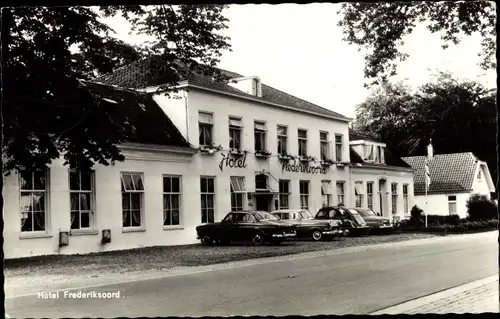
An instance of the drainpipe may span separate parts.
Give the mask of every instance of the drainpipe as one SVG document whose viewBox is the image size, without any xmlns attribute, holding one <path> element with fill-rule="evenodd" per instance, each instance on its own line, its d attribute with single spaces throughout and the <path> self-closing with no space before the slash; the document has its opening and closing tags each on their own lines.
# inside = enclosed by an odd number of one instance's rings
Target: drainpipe
<svg viewBox="0 0 500 319">
<path fill-rule="evenodd" d="M 188 102 L 188 96 L 186 90 L 183 90 L 182 92 L 183 98 L 185 102 L 185 112 L 186 130 L 186 139 L 188 143 L 190 143 L 189 134 L 189 121 L 190 115 L 189 117 Z"/>
</svg>

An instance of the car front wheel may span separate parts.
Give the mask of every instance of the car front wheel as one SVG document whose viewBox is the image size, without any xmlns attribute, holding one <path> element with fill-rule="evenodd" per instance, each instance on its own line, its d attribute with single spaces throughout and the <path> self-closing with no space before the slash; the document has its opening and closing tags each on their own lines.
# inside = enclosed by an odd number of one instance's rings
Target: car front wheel
<svg viewBox="0 0 500 319">
<path fill-rule="evenodd" d="M 254 246 L 258 246 L 262 245 L 264 241 L 264 237 L 263 233 L 259 231 L 259 232 L 254 233 L 252 237 L 252 243 Z"/>
<path fill-rule="evenodd" d="M 313 230 L 312 233 L 312 238 L 314 241 L 318 241 L 322 240 L 322 235 L 321 231 L 317 230 Z"/>
<path fill-rule="evenodd" d="M 202 236 L 201 242 L 203 245 L 210 246 L 213 244 L 214 240 L 209 236 L 204 236 L 203 238 Z"/>
</svg>

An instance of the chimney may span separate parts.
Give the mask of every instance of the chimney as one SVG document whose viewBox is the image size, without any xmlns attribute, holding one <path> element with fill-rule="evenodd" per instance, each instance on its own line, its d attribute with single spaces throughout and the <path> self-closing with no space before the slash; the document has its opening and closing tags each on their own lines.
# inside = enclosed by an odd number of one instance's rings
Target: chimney
<svg viewBox="0 0 500 319">
<path fill-rule="evenodd" d="M 432 139 L 431 138 L 427 147 L 427 156 L 428 160 L 432 159 L 434 154 L 433 153 Z"/>
</svg>

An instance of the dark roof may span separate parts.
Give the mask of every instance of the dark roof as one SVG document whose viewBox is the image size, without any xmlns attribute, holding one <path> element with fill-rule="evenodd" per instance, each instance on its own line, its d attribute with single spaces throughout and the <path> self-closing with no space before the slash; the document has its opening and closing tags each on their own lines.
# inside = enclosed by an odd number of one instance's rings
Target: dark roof
<svg viewBox="0 0 500 319">
<path fill-rule="evenodd" d="M 428 161 L 431 183 L 427 194 L 445 194 L 467 192 L 471 191 L 476 169 L 477 159 L 470 151 L 466 153 L 457 153 L 435 155 Z M 403 160 L 416 170 L 414 177 L 414 191 L 415 195 L 425 195 L 425 156 L 414 156 L 412 157 L 404 157 Z"/>
<path fill-rule="evenodd" d="M 248 98 L 248 97 L 265 102 L 277 104 L 289 107 L 298 111 L 309 111 L 320 115 L 338 118 L 349 121 L 350 119 L 340 114 L 291 95 L 266 85 L 262 83 L 262 97 L 251 95 L 237 89 L 224 82 L 216 81 L 210 76 L 204 75 L 200 73 L 195 73 L 186 78 L 180 75 L 181 80 L 188 80 L 189 84 L 197 85 L 201 87 Z M 165 77 L 157 71 L 158 67 L 162 65 L 161 61 L 161 57 L 154 56 L 149 58 L 140 60 L 118 69 L 111 74 L 99 78 L 95 81 L 105 84 L 114 85 L 121 87 L 135 89 L 143 89 L 147 87 L 156 86 L 167 83 L 169 79 Z M 243 77 L 242 75 L 226 70 L 218 69 L 222 75 L 230 79 Z M 164 72 L 168 75 L 172 72 Z"/>
<path fill-rule="evenodd" d="M 103 98 L 118 102 L 117 104 L 110 102 L 106 103 L 106 107 L 107 115 L 118 122 L 126 121 L 131 124 L 132 130 L 128 132 L 128 142 L 174 146 L 189 147 L 190 145 L 167 116 L 151 97 L 146 95 L 140 95 L 135 92 L 126 90 L 122 90 L 107 86 L 88 82 L 84 83 L 93 93 L 98 95 Z"/>
<path fill-rule="evenodd" d="M 376 142 L 384 143 L 382 140 L 374 136 L 367 133 L 361 132 L 353 129 L 349 129 L 349 140 L 351 141 L 360 140 L 364 140 Z"/>
<path fill-rule="evenodd" d="M 386 149 L 384 149 L 384 154 L 385 164 L 373 163 L 364 161 L 360 155 L 351 147 L 349 148 L 350 154 L 350 162 L 353 163 L 364 164 L 368 164 L 371 166 L 378 166 L 383 167 L 392 166 L 406 168 L 411 168 L 411 166 L 409 165 L 404 161 L 400 158 L 396 156 Z"/>
</svg>

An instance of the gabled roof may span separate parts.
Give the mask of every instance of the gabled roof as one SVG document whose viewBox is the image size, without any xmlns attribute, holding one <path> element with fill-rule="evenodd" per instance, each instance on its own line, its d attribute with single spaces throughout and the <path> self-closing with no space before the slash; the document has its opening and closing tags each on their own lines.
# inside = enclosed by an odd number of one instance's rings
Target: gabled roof
<svg viewBox="0 0 500 319">
<path fill-rule="evenodd" d="M 175 126 L 151 97 L 146 95 L 139 96 L 136 92 L 126 90 L 122 90 L 108 86 L 85 81 L 84 85 L 88 88 L 95 94 L 110 101 L 106 105 L 106 111 L 108 116 L 118 122 L 126 121 L 131 124 L 132 131 L 128 133 L 128 142 L 138 143 L 153 144 L 169 146 L 190 147 L 190 145 L 185 139 Z"/>
<path fill-rule="evenodd" d="M 214 81 L 212 77 L 198 73 L 190 75 L 188 79 L 181 77 L 181 80 L 187 80 L 189 84 L 196 85 L 204 88 L 232 94 L 246 98 L 250 98 L 264 102 L 282 105 L 298 111 L 305 111 L 315 113 L 322 116 L 332 117 L 347 121 L 351 119 L 340 114 L 291 95 L 266 85 L 262 83 L 262 97 L 258 97 L 241 91 L 233 87 L 226 83 Z M 111 74 L 96 79 L 97 82 L 126 88 L 137 89 L 143 89 L 149 87 L 161 85 L 170 82 L 166 78 L 154 71 L 161 63 L 161 57 L 153 56 L 152 57 L 140 60 L 118 69 Z M 243 77 L 242 75 L 229 71 L 218 69 L 226 78 L 233 79 Z"/>
<path fill-rule="evenodd" d="M 382 140 L 367 133 L 352 129 L 349 129 L 349 141 L 363 140 L 368 141 L 383 143 L 384 143 Z"/>
<path fill-rule="evenodd" d="M 477 159 L 472 152 L 465 153 L 438 154 L 428 161 L 431 183 L 427 194 L 445 194 L 465 192 L 471 192 L 472 188 L 477 166 Z M 425 156 L 402 157 L 402 159 L 416 170 L 414 176 L 414 191 L 415 195 L 425 195 Z"/>
<path fill-rule="evenodd" d="M 413 168 L 400 158 L 396 156 L 386 149 L 384 149 L 385 164 L 367 162 L 363 160 L 361 156 L 350 146 L 349 148 L 350 154 L 350 163 L 361 164 L 367 164 L 373 167 L 382 167 L 387 168 L 387 166 L 399 167 L 404 168 Z"/>
</svg>

